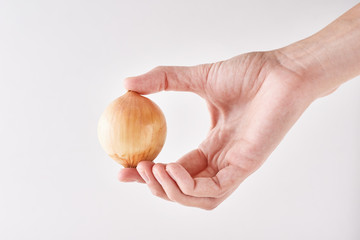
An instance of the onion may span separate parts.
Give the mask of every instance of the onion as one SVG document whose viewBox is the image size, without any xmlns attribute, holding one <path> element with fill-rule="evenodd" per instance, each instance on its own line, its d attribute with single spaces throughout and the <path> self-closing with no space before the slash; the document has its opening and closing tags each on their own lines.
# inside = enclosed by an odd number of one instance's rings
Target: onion
<svg viewBox="0 0 360 240">
<path fill-rule="evenodd" d="M 149 99 L 133 91 L 128 91 L 126 94 L 116 99 L 106 108 L 99 121 L 98 128 L 98 135 L 101 146 L 109 156 L 122 165 L 127 168 L 135 168 L 140 161 L 153 161 L 157 156 L 161 150 L 164 144 L 167 130 L 165 118 L 160 108 L 153 102 Z"/>
</svg>

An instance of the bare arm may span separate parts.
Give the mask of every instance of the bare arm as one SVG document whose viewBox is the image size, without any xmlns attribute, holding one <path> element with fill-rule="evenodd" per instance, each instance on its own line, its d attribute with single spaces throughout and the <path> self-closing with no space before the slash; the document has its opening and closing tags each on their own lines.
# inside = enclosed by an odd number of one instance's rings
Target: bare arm
<svg viewBox="0 0 360 240">
<path fill-rule="evenodd" d="M 360 74 L 360 4 L 358 4 L 337 19 L 319 32 L 305 39 L 275 51 L 279 54 L 279 60 L 282 65 L 300 75 L 306 83 L 309 92 L 313 92 L 316 97 L 328 94 L 337 88 L 344 82 Z"/>
</svg>

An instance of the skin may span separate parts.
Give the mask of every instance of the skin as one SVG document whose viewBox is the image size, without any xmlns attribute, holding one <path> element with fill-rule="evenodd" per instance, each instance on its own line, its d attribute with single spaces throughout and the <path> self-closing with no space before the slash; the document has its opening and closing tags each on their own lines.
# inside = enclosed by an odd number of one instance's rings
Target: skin
<svg viewBox="0 0 360 240">
<path fill-rule="evenodd" d="M 333 92 L 344 82 L 360 74 L 360 3 L 325 28 L 312 36 L 283 48 L 271 51 L 246 53 L 224 61 L 189 67 L 165 66 L 158 67 L 145 74 L 125 79 L 125 88 L 145 95 L 162 91 L 189 91 L 197 94 L 206 100 L 211 118 L 211 127 L 207 137 L 198 147 L 185 155 L 176 162 L 167 164 L 148 162 L 140 162 L 136 169 L 121 169 L 118 177 L 121 182 L 145 182 L 153 194 L 159 197 L 185 205 L 210 210 L 216 207 L 222 202 L 250 175 L 259 168 L 310 104 L 317 99 Z"/>
</svg>

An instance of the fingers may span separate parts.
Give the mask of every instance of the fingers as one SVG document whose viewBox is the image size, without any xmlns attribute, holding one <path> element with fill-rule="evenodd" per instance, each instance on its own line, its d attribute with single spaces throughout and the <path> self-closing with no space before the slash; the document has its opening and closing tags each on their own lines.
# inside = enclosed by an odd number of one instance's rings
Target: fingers
<svg viewBox="0 0 360 240">
<path fill-rule="evenodd" d="M 134 181 L 141 183 L 145 183 L 145 182 L 141 176 L 139 175 L 138 171 L 134 168 L 123 168 L 125 169 L 121 169 L 118 175 L 118 180 L 122 182 L 136 182 Z"/>
<path fill-rule="evenodd" d="M 235 166 L 230 165 L 222 169 L 213 177 L 204 177 L 192 178 L 190 174 L 186 170 L 184 167 L 177 163 L 171 163 L 166 166 L 166 171 L 176 183 L 180 190 L 186 195 L 197 197 L 205 197 L 220 198 L 227 194 L 231 190 L 235 187 L 235 188 L 248 176 L 247 172 Z"/>
<path fill-rule="evenodd" d="M 167 196 L 162 187 L 159 183 L 155 178 L 152 172 L 152 169 L 154 165 L 154 162 L 144 161 L 138 164 L 137 168 L 127 168 L 121 169 L 118 175 L 118 180 L 121 182 L 133 182 L 146 183 L 153 195 L 162 198 L 166 200 L 170 200 Z"/>
<path fill-rule="evenodd" d="M 189 67 L 167 66 L 163 66 L 155 68 L 147 73 L 139 76 L 127 78 L 124 81 L 124 87 L 129 90 L 133 90 L 142 94 L 148 94 L 163 91 L 191 91 L 197 93 L 202 92 L 209 71 L 211 66 L 210 64 L 204 64 L 206 65 L 201 65 Z"/>
<path fill-rule="evenodd" d="M 196 207 L 204 209 L 209 210 L 213 209 L 225 199 L 220 199 L 205 197 L 200 198 L 192 196 L 185 195 L 179 188 L 175 182 L 168 174 L 166 170 L 166 166 L 161 164 L 156 164 L 153 168 L 153 173 L 158 182 L 160 183 L 164 190 L 164 191 L 170 200 L 174 201 L 186 206 Z"/>
<path fill-rule="evenodd" d="M 157 196 L 164 199 L 177 202 L 183 205 L 188 206 L 197 207 L 210 210 L 217 206 L 236 189 L 239 185 L 250 173 L 249 169 L 240 167 L 238 165 L 230 164 L 217 172 L 213 169 L 209 171 L 208 161 L 201 150 L 196 149 L 183 156 L 177 163 L 171 163 L 166 165 L 162 164 L 154 164 L 153 162 L 145 161 L 139 163 L 136 169 L 123 169 L 119 175 L 119 179 L 123 181 L 139 179 L 146 183 L 153 195 Z M 231 154 L 227 154 L 229 160 L 235 157 Z"/>
<path fill-rule="evenodd" d="M 198 182 L 198 188 L 189 188 L 189 186 L 194 186 L 194 180 L 184 167 L 177 163 L 167 164 L 169 165 L 159 164 L 154 164 L 153 162 L 143 161 L 145 162 L 140 162 L 136 169 L 122 169 L 119 174 L 119 180 L 125 182 L 137 180 L 136 181 L 141 182 L 138 178 L 141 178 L 141 181 L 146 183 L 153 195 L 157 196 L 166 200 L 174 201 L 186 206 L 196 207 L 208 210 L 214 209 L 216 207 L 229 195 L 237 188 L 229 185 L 228 191 L 221 192 L 223 195 L 217 194 L 219 189 L 215 189 L 205 181 L 202 183 Z M 203 189 L 209 185 L 211 189 Z M 185 189 L 192 189 L 188 191 Z M 215 196 L 217 197 L 210 197 Z"/>
<path fill-rule="evenodd" d="M 226 198 L 212 198 L 204 197 L 200 198 L 186 195 L 181 191 L 175 182 L 168 174 L 166 170 L 166 165 L 162 164 L 155 164 L 151 162 L 145 161 L 144 162 L 140 162 L 136 169 L 122 169 L 119 174 L 119 180 L 123 182 L 128 182 L 132 181 L 145 182 L 149 188 L 153 195 L 157 196 L 166 200 L 174 201 L 186 206 L 196 207 L 208 210 L 214 209 L 217 206 Z"/>
<path fill-rule="evenodd" d="M 149 161 L 143 161 L 138 164 L 138 165 L 136 169 L 137 170 L 139 174 L 145 182 L 153 195 L 162 198 L 166 200 L 170 200 L 165 192 L 163 188 L 154 176 L 153 171 L 154 163 Z"/>
<path fill-rule="evenodd" d="M 218 205 L 231 194 L 248 175 L 247 171 L 235 166 L 230 165 L 222 169 L 213 177 L 197 177 L 193 178 L 187 170 L 196 172 L 203 171 L 204 164 L 199 164 L 199 168 L 193 168 L 188 165 L 187 169 L 179 163 L 183 163 L 185 166 L 192 160 L 195 164 L 198 158 L 192 158 L 200 156 L 201 160 L 203 155 L 197 149 L 189 153 L 180 159 L 178 163 L 171 163 L 166 165 L 162 164 L 154 164 L 153 162 L 145 161 L 139 163 L 136 169 L 123 169 L 119 174 L 120 181 L 132 181 L 145 182 L 149 188 L 153 195 L 157 196 L 166 200 L 174 201 L 186 206 L 196 207 L 208 210 L 214 209 Z"/>
</svg>

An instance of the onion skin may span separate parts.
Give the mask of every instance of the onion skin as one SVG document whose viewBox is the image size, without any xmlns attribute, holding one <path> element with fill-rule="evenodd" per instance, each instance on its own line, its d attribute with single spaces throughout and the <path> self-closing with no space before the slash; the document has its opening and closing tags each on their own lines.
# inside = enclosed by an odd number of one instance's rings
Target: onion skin
<svg viewBox="0 0 360 240">
<path fill-rule="evenodd" d="M 128 91 L 127 93 L 111 102 L 100 118 L 98 126 L 98 135 L 100 143 L 103 148 L 108 155 L 126 168 L 135 168 L 140 161 L 153 161 L 157 156 L 161 150 L 165 142 L 167 129 L 165 118 L 160 108 L 153 102 L 149 99 L 133 91 Z"/>
</svg>

